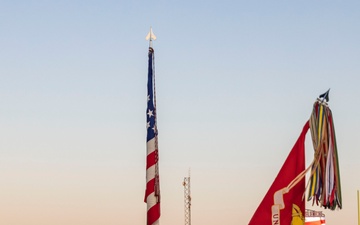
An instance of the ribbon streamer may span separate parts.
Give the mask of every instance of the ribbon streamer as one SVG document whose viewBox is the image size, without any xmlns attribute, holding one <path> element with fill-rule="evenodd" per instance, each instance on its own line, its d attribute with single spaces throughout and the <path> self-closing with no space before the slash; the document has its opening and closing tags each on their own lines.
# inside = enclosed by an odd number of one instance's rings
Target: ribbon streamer
<svg viewBox="0 0 360 225">
<path fill-rule="evenodd" d="M 328 91 L 325 96 L 321 95 L 314 104 L 312 113 L 310 119 L 310 128 L 314 150 L 314 162 L 312 166 L 311 173 L 309 180 L 308 201 L 313 200 L 313 205 L 315 204 L 334 210 L 337 208 L 342 208 L 342 200 L 341 193 L 340 176 L 336 141 L 334 125 L 332 113 L 327 103 L 328 99 Z"/>
</svg>

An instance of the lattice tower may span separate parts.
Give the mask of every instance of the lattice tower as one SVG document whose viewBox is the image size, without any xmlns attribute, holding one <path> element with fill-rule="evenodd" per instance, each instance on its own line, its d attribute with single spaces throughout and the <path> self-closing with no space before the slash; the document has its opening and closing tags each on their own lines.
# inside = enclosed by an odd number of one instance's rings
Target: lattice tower
<svg viewBox="0 0 360 225">
<path fill-rule="evenodd" d="M 188 177 L 184 177 L 183 185 L 184 187 L 184 202 L 185 220 L 185 225 L 191 225 L 191 200 L 190 183 L 190 173 Z"/>
</svg>

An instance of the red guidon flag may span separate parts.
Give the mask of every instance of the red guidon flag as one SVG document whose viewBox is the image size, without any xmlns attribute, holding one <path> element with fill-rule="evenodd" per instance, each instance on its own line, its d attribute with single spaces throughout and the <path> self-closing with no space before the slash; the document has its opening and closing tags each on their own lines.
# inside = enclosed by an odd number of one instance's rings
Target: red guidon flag
<svg viewBox="0 0 360 225">
<path fill-rule="evenodd" d="M 306 122 L 300 135 L 284 163 L 273 183 L 260 204 L 254 214 L 249 223 L 249 225 L 303 225 L 304 223 L 305 202 L 303 198 L 305 187 L 305 177 L 303 176 L 297 177 L 301 174 L 305 172 L 305 138 L 306 134 L 309 129 L 309 122 Z"/>
</svg>

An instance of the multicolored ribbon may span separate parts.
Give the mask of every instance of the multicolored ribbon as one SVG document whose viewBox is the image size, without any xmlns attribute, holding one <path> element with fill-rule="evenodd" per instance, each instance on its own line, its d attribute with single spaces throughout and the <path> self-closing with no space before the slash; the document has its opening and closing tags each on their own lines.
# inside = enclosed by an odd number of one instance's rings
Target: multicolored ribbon
<svg viewBox="0 0 360 225">
<path fill-rule="evenodd" d="M 310 119 L 310 127 L 313 144 L 315 152 L 314 153 L 314 159 L 309 180 L 309 184 L 308 201 L 313 200 L 313 205 L 315 203 L 329 209 L 333 210 L 337 208 L 342 208 L 342 200 L 341 193 L 340 176 L 336 141 L 334 125 L 332 113 L 327 103 L 328 99 L 328 92 L 319 97 L 313 106 L 313 110 Z"/>
</svg>

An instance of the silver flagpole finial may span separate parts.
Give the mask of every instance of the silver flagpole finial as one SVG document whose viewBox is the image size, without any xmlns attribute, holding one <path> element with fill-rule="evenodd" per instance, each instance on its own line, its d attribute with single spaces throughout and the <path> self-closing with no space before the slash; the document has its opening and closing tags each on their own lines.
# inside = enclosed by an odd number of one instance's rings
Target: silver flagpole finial
<svg viewBox="0 0 360 225">
<path fill-rule="evenodd" d="M 149 40 L 149 47 L 152 47 L 152 40 L 156 40 L 156 37 L 152 30 L 152 27 L 150 27 L 150 30 L 146 37 L 146 40 Z"/>
</svg>

